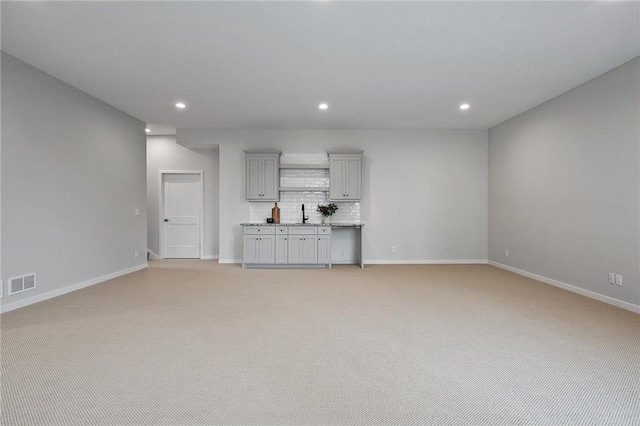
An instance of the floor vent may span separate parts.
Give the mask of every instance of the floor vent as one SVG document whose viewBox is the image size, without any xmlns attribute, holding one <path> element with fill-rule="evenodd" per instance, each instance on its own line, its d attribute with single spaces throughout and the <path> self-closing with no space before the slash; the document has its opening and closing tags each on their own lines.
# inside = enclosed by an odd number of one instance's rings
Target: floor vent
<svg viewBox="0 0 640 426">
<path fill-rule="evenodd" d="M 9 295 L 12 295 L 26 291 L 31 290 L 36 288 L 36 274 L 32 273 L 21 276 L 13 277 L 9 279 Z"/>
</svg>

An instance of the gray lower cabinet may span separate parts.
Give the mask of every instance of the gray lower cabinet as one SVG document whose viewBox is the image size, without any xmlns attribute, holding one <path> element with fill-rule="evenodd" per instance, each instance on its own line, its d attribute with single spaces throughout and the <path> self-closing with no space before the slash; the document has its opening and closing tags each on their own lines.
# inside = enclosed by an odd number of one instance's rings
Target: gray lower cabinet
<svg viewBox="0 0 640 426">
<path fill-rule="evenodd" d="M 322 264 L 331 264 L 331 254 L 330 235 L 319 235 L 317 245 L 317 263 Z"/>
<path fill-rule="evenodd" d="M 253 227 L 244 227 L 243 232 L 243 263 L 258 264 L 274 264 L 276 249 L 275 244 L 276 240 L 275 235 L 275 229 L 271 227 L 251 226 Z"/>
<path fill-rule="evenodd" d="M 289 237 L 288 258 L 288 263 L 293 264 L 317 264 L 317 236 L 318 228 L 316 227 L 304 226 L 293 226 L 288 229 Z"/>
<path fill-rule="evenodd" d="M 284 264 L 288 263 L 288 237 L 285 235 L 276 235 L 276 247 L 275 249 L 276 257 L 275 264 Z"/>
<path fill-rule="evenodd" d="M 243 266 L 261 265 L 266 267 L 270 265 L 277 267 L 304 267 L 308 266 L 331 267 L 331 228 L 327 226 L 267 226 L 243 226 Z"/>
<path fill-rule="evenodd" d="M 313 235 L 297 235 L 289 237 L 288 258 L 288 264 L 314 264 L 318 263 L 317 258 L 317 241 L 316 243 L 317 236 Z"/>
<path fill-rule="evenodd" d="M 275 263 L 275 236 L 271 235 L 259 236 L 250 235 L 248 236 L 244 236 L 243 261 L 245 263 L 249 263 L 270 264 Z"/>
</svg>

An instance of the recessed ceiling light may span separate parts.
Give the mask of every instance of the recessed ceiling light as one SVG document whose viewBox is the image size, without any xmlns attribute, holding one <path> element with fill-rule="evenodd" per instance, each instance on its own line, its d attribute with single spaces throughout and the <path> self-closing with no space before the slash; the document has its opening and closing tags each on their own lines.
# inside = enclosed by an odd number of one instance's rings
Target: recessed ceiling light
<svg viewBox="0 0 640 426">
<path fill-rule="evenodd" d="M 461 104 L 459 108 L 462 110 L 466 110 L 470 108 L 470 105 L 466 103 L 462 103 L 464 104 Z"/>
<path fill-rule="evenodd" d="M 186 104 L 183 103 L 183 102 L 179 102 L 175 104 L 176 107 L 180 109 L 182 109 L 186 108 Z"/>
<path fill-rule="evenodd" d="M 149 128 L 145 128 L 145 132 L 148 133 L 152 132 L 151 131 Z"/>
<path fill-rule="evenodd" d="M 328 108 L 328 104 L 324 103 L 320 103 L 322 104 L 319 104 L 318 108 L 321 110 L 327 110 Z"/>
</svg>

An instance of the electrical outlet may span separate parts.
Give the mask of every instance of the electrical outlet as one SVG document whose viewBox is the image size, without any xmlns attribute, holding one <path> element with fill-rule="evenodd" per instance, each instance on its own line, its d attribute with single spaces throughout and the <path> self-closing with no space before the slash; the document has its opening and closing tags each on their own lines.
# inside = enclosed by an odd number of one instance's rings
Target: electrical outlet
<svg viewBox="0 0 640 426">
<path fill-rule="evenodd" d="M 136 250 L 134 252 L 134 257 L 137 258 L 139 257 L 139 252 L 140 251 Z"/>
<path fill-rule="evenodd" d="M 613 273 L 609 273 L 608 276 L 608 280 L 609 284 L 615 285 L 615 274 Z"/>
<path fill-rule="evenodd" d="M 395 253 L 397 252 L 397 248 L 396 246 L 392 246 L 391 251 L 391 252 Z"/>
<path fill-rule="evenodd" d="M 616 274 L 615 277 L 615 284 L 619 286 L 622 286 L 622 275 L 618 274 Z"/>
<path fill-rule="evenodd" d="M 139 216 L 140 214 L 140 209 L 136 208 L 134 211 L 135 216 Z"/>
<path fill-rule="evenodd" d="M 505 249 L 505 257 L 509 257 L 509 250 L 507 249 Z"/>
</svg>

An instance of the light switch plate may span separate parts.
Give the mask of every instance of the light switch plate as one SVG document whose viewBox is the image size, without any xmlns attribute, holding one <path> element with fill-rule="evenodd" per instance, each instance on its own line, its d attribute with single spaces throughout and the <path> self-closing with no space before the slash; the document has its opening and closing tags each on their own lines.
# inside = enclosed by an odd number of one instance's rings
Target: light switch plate
<svg viewBox="0 0 640 426">
<path fill-rule="evenodd" d="M 140 215 L 140 209 L 136 208 L 134 212 L 135 215 L 138 216 Z"/>
</svg>

